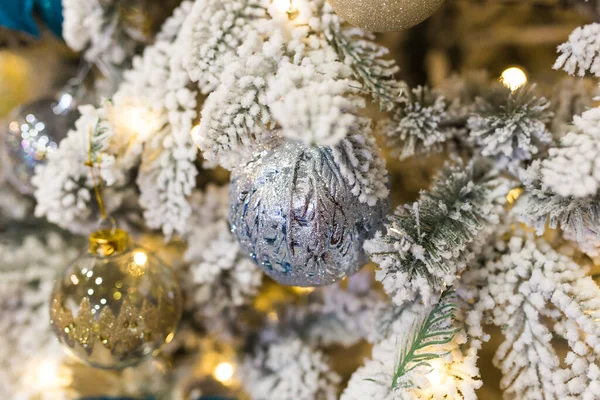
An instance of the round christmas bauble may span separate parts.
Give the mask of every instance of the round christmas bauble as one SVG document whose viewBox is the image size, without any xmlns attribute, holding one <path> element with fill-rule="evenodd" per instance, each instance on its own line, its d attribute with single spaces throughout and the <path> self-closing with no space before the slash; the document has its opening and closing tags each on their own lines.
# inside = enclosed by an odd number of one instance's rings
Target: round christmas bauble
<svg viewBox="0 0 600 400">
<path fill-rule="evenodd" d="M 407 29 L 420 23 L 431 16 L 442 4 L 445 0 L 328 0 L 330 4 L 337 14 L 353 25 L 375 32 L 399 31 Z"/>
<path fill-rule="evenodd" d="M 309 146 L 299 142 L 281 141 L 268 148 L 246 164 L 232 172 L 230 191 L 230 220 L 232 229 L 242 248 L 259 266 L 265 273 L 280 283 L 293 286 L 315 286 L 331 284 L 359 270 L 367 261 L 362 247 L 364 240 L 372 236 L 381 222 L 387 206 L 386 202 L 380 201 L 373 207 L 360 202 L 356 196 L 352 194 L 335 161 L 330 148 Z"/>
<path fill-rule="evenodd" d="M 0 146 L 3 150 L 3 155 L 7 165 L 6 172 L 8 181 L 23 194 L 32 194 L 34 190 L 31 180 L 36 166 L 45 163 L 48 154 L 56 149 L 61 140 L 67 136 L 67 132 L 73 127 L 79 115 L 78 111 L 72 106 L 72 95 L 64 93 L 55 98 L 44 98 L 17 108 L 11 114 L 6 125 L 0 133 Z"/>
<path fill-rule="evenodd" d="M 90 248 L 69 266 L 57 279 L 51 297 L 50 318 L 53 329 L 62 344 L 79 359 L 95 367 L 115 369 L 131 366 L 158 352 L 161 346 L 171 341 L 182 314 L 182 297 L 174 271 L 144 248 L 130 245 L 127 233 L 119 229 L 98 231 L 90 235 Z"/>
</svg>

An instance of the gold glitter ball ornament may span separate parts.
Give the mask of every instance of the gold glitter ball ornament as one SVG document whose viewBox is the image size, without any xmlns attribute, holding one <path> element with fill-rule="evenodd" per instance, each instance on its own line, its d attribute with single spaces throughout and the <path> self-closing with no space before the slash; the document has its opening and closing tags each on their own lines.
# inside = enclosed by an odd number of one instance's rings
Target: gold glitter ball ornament
<svg viewBox="0 0 600 400">
<path fill-rule="evenodd" d="M 346 20 L 351 24 L 373 32 L 383 32 L 404 30 L 414 26 L 420 23 L 431 16 L 442 4 L 445 0 L 328 0 L 330 4 L 337 14 Z"/>
<path fill-rule="evenodd" d="M 174 271 L 144 248 L 130 245 L 127 233 L 118 229 L 97 231 L 90 236 L 90 248 L 69 266 L 57 279 L 51 296 L 50 313 L 51 324 L 61 343 L 77 358 L 94 367 L 113 369 L 119 369 L 139 363 L 149 356 L 157 354 L 161 347 L 172 340 L 182 313 L 182 296 Z"/>
</svg>

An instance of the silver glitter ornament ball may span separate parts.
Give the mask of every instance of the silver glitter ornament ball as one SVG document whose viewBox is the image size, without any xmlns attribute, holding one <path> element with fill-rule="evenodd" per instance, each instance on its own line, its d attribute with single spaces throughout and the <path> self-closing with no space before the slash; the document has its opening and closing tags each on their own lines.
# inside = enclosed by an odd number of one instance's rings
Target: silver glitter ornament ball
<svg viewBox="0 0 600 400">
<path fill-rule="evenodd" d="M 380 201 L 373 207 L 360 202 L 351 192 L 334 159 L 330 148 L 308 146 L 299 142 L 279 141 L 232 173 L 230 192 L 230 220 L 233 231 L 243 249 L 267 275 L 282 284 L 293 286 L 318 286 L 331 284 L 358 271 L 367 261 L 363 248 L 364 241 L 373 236 L 382 221 L 388 206 L 387 201 Z"/>
<path fill-rule="evenodd" d="M 444 0 L 328 0 L 328 1 L 337 14 L 346 20 L 351 24 L 373 32 L 383 32 L 404 30 L 414 26 L 422 22 L 429 17 L 443 4 Z"/>
<path fill-rule="evenodd" d="M 67 131 L 73 127 L 79 114 L 73 104 L 73 98 L 70 94 L 62 93 L 56 97 L 44 98 L 19 107 L 11 113 L 4 127 L 0 128 L 0 149 L 6 165 L 5 171 L 7 180 L 23 194 L 30 195 L 34 190 L 31 180 L 36 166 L 45 163 L 48 154 L 56 149 L 61 140 L 67 136 Z"/>
</svg>

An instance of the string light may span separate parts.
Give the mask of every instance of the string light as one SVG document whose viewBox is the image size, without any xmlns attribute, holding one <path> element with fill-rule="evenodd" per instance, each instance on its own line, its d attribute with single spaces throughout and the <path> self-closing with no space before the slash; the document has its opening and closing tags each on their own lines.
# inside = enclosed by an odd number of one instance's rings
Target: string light
<svg viewBox="0 0 600 400">
<path fill-rule="evenodd" d="M 234 369 L 232 364 L 228 362 L 222 362 L 217 365 L 214 371 L 214 376 L 216 380 L 222 383 L 228 383 L 231 379 L 233 377 Z"/>
<path fill-rule="evenodd" d="M 316 289 L 312 287 L 301 287 L 295 286 L 297 287 L 292 287 L 292 288 L 296 293 L 301 295 L 306 294 L 306 295 L 311 293 Z"/>
<path fill-rule="evenodd" d="M 190 131 L 190 135 L 192 139 L 193 142 L 198 146 L 200 146 L 201 141 L 200 128 L 200 124 L 196 124 Z"/>
<path fill-rule="evenodd" d="M 55 394 L 63 388 L 71 384 L 72 378 L 68 372 L 61 368 L 60 364 L 56 360 L 47 358 L 45 359 L 37 359 L 30 364 L 25 373 L 27 380 L 35 382 L 35 386 L 38 391 L 42 391 L 53 397 L 51 394 Z"/>
<path fill-rule="evenodd" d="M 516 202 L 523 192 L 523 188 L 512 188 L 508 193 L 506 197 L 507 201 L 510 205 L 514 204 Z"/>
<path fill-rule="evenodd" d="M 146 264 L 147 260 L 147 256 L 144 252 L 138 251 L 139 252 L 135 252 L 133 258 L 135 263 L 139 266 L 143 266 Z"/>
<path fill-rule="evenodd" d="M 526 84 L 528 80 L 528 78 L 525 72 L 522 68 L 518 67 L 511 67 L 504 70 L 501 75 L 500 80 L 502 83 L 512 91 L 514 91 Z"/>
<path fill-rule="evenodd" d="M 270 311 L 267 315 L 268 320 L 273 323 L 277 323 L 279 320 L 277 313 L 274 311 Z"/>
<path fill-rule="evenodd" d="M 443 382 L 443 377 L 440 371 L 440 370 L 444 368 L 443 364 L 439 362 L 431 362 L 431 367 L 432 367 L 431 371 L 427 374 L 427 378 L 431 383 L 433 387 L 439 387 Z"/>
<path fill-rule="evenodd" d="M 49 360 L 44 360 L 39 363 L 35 374 L 40 387 L 50 387 L 56 384 L 58 380 L 58 373 L 56 364 Z"/>
<path fill-rule="evenodd" d="M 200 125 L 198 124 L 191 129 L 190 133 L 193 139 L 197 138 L 199 134 L 200 129 Z"/>
<path fill-rule="evenodd" d="M 286 13 L 290 10 L 291 6 L 291 0 L 274 0 L 273 4 L 277 9 L 279 11 L 282 13 Z"/>
<path fill-rule="evenodd" d="M 137 277 L 141 276 L 147 272 L 145 267 L 147 262 L 147 256 L 144 252 L 140 251 L 136 251 L 133 256 L 133 263 L 128 265 L 128 271 L 132 276 Z"/>
</svg>

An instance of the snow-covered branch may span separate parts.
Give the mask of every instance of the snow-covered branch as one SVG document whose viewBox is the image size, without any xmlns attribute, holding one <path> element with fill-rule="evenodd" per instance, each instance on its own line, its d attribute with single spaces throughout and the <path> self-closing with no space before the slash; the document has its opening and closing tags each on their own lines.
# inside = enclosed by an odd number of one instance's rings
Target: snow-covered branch
<svg viewBox="0 0 600 400">
<path fill-rule="evenodd" d="M 464 167 L 460 165 L 446 167 L 438 177 L 432 190 L 421 194 L 419 201 L 399 208 L 388 219 L 385 232 L 379 232 L 375 238 L 365 243 L 365 248 L 371 259 L 380 266 L 377 276 L 392 299 L 399 306 L 420 296 L 427 303 L 436 302 L 441 289 L 453 283 L 457 277 L 457 272 L 464 268 L 468 252 L 467 247 L 477 236 L 487 224 L 497 223 L 508 188 L 507 184 L 487 163 L 475 161 Z"/>
</svg>

